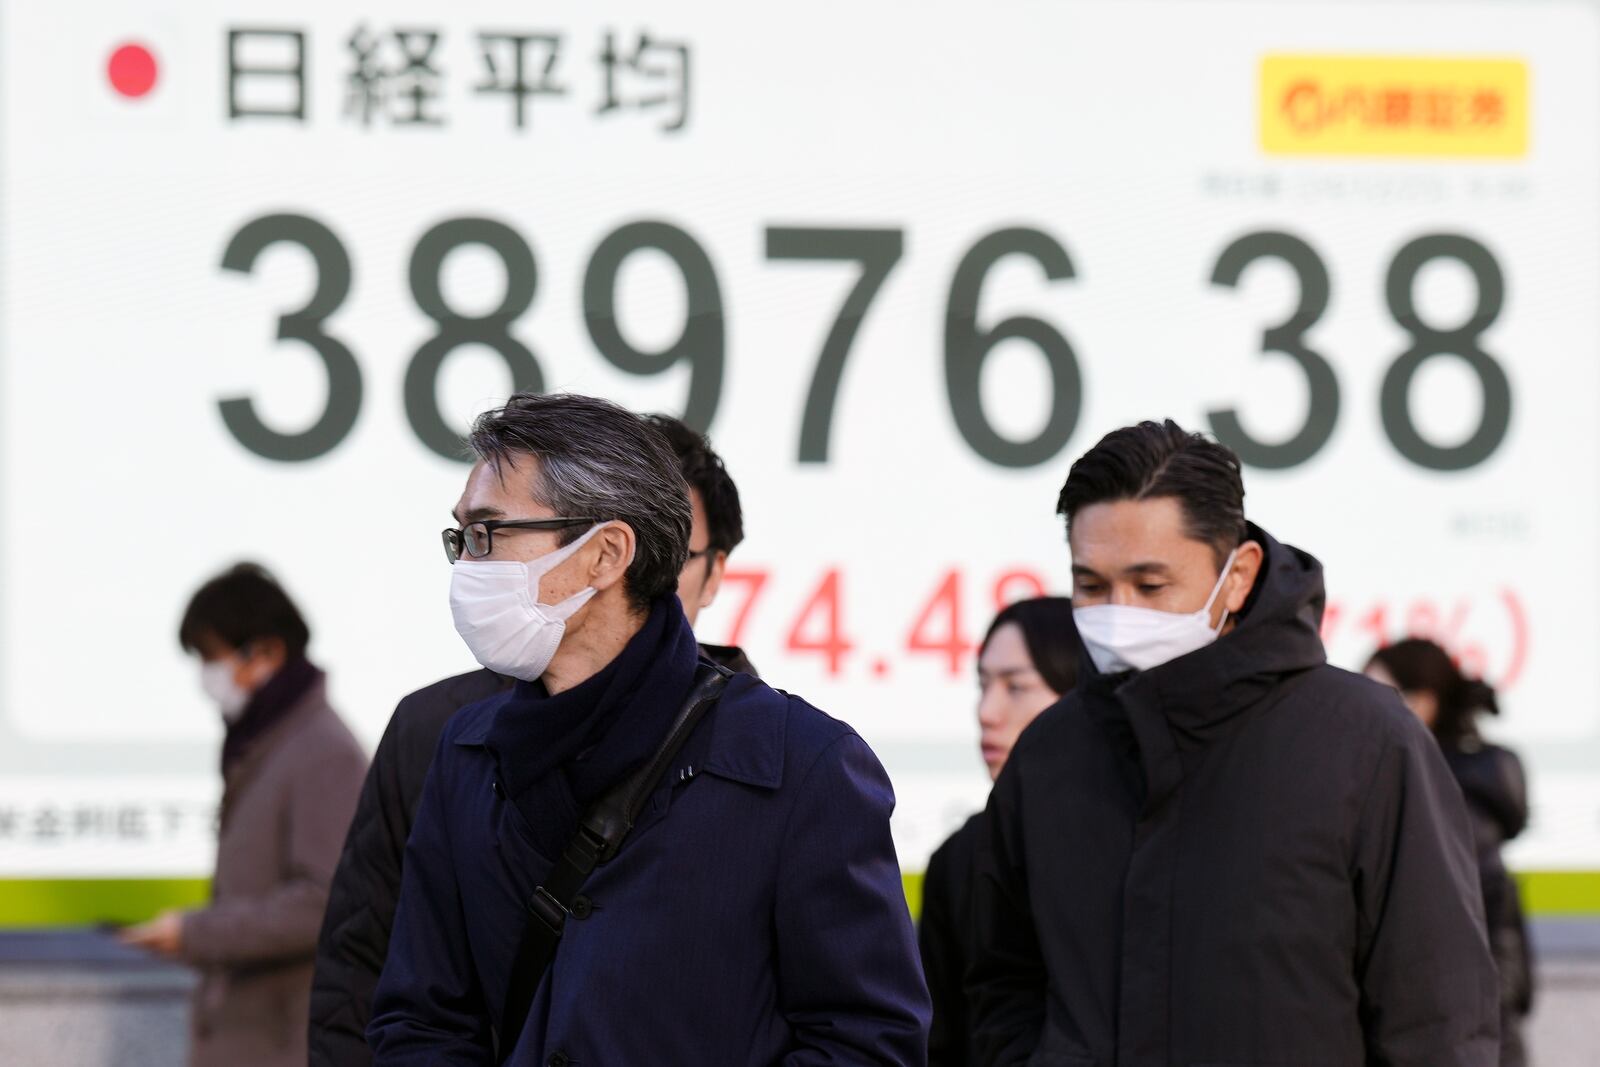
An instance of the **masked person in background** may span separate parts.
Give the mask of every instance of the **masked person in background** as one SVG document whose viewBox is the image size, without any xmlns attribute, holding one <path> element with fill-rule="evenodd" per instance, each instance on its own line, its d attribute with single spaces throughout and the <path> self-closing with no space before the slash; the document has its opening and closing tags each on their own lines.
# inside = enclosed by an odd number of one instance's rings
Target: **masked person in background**
<svg viewBox="0 0 1600 1067">
<path fill-rule="evenodd" d="M 1530 947 L 1517 887 L 1500 854 L 1504 844 L 1522 832 L 1528 820 L 1527 787 L 1521 762 L 1513 751 L 1484 741 L 1474 721 L 1480 713 L 1499 714 L 1494 690 L 1483 682 L 1465 677 L 1446 650 L 1432 641 L 1412 637 L 1376 651 L 1365 669 L 1368 677 L 1397 689 L 1407 706 L 1432 733 L 1464 795 L 1471 818 L 1489 941 L 1498 967 L 1501 999 L 1501 1067 L 1522 1067 L 1528 1061 L 1521 1037 L 1521 1020 L 1532 1009 L 1533 975 Z"/>
<path fill-rule="evenodd" d="M 319 942 L 312 998 L 309 1041 L 311 1067 L 362 1067 L 373 1058 L 364 1033 L 370 1020 L 372 998 L 387 951 L 401 882 L 404 852 L 426 775 L 445 724 L 458 709 L 510 688 L 515 680 L 485 668 L 438 682 L 401 699 L 376 750 L 334 880 Z M 692 514 L 688 557 L 678 578 L 677 594 L 690 627 L 717 596 L 729 554 L 745 538 L 739 493 L 722 460 L 705 437 L 671 416 L 649 415 L 645 420 L 668 440 L 688 484 Z M 700 644 L 701 653 L 734 671 L 757 674 L 741 648 Z"/>
<path fill-rule="evenodd" d="M 581 396 L 521 394 L 478 420 L 469 439 L 478 457 L 444 540 L 453 565 L 450 603 L 458 631 L 482 665 L 518 679 L 514 689 L 463 710 L 446 725 L 407 846 L 399 908 L 368 1031 L 378 1065 L 778 1063 L 923 1064 L 929 1009 L 889 827 L 893 793 L 877 758 L 849 727 L 745 674 L 726 674 L 703 663 L 676 592 L 688 555 L 692 513 L 687 486 L 667 442 L 643 420 L 608 402 Z M 600 818 L 625 782 L 632 816 Z M 675 752 L 663 741 L 687 732 Z"/>
<path fill-rule="evenodd" d="M 1437 745 L 1390 689 L 1327 665 L 1318 631 L 1325 596 L 1320 564 L 1245 521 L 1239 461 L 1230 450 L 1167 421 L 1113 431 L 1073 465 L 1058 499 L 1071 547 L 1074 613 L 1087 671 L 1071 695 L 1039 717 L 1017 744 L 993 790 L 979 845 L 974 962 L 968 980 L 982 1062 L 1165 1067 L 1175 1064 L 1316 1064 L 1328 1067 L 1491 1067 L 1498 1062 L 1498 1002 L 1466 812 Z"/>
<path fill-rule="evenodd" d="M 200 656 L 202 688 L 218 705 L 227 726 L 222 756 L 224 783 L 217 860 L 210 905 L 194 911 L 167 913 L 122 935 L 127 942 L 198 967 L 201 973 L 192 1008 L 190 1064 L 198 1067 L 304 1067 L 307 1055 L 303 1018 L 308 1009 L 313 956 L 331 877 L 368 761 L 358 743 L 327 702 L 323 673 L 305 658 L 309 629 L 283 588 L 261 567 L 242 563 L 202 586 L 191 599 L 178 632 L 183 649 Z"/>
<path fill-rule="evenodd" d="M 998 775 L 1019 735 L 1035 718 L 1075 685 L 1079 652 L 1069 598 L 1041 597 L 1010 604 L 995 617 L 978 650 L 977 666 L 980 694 L 978 709 L 981 751 L 992 781 Z M 924 882 L 919 941 L 933 1008 L 929 1050 L 929 1067 L 963 1067 L 981 1062 L 972 1047 L 963 977 L 971 954 L 967 948 L 971 930 L 971 888 L 982 813 L 969 820 L 930 857 Z"/>
</svg>

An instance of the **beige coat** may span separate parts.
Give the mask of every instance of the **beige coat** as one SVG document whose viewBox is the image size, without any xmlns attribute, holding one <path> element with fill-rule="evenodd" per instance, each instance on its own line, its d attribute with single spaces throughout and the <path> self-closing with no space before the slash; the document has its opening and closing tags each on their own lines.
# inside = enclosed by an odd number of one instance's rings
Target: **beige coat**
<svg viewBox="0 0 1600 1067">
<path fill-rule="evenodd" d="M 314 952 L 329 885 L 364 776 L 367 756 L 328 703 L 320 680 L 283 719 L 254 744 L 226 776 L 212 904 L 184 917 L 182 956 L 201 971 L 191 1021 L 190 1067 L 303 1067 L 307 1061 L 307 1024 Z"/>
</svg>

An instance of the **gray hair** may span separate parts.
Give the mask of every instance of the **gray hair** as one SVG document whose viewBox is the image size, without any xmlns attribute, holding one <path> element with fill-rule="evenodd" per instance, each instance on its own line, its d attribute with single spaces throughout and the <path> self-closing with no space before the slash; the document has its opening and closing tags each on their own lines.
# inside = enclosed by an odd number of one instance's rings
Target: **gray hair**
<svg viewBox="0 0 1600 1067">
<path fill-rule="evenodd" d="M 609 401 L 576 394 L 540 394 L 524 392 L 513 395 L 504 406 L 481 414 L 467 439 L 475 454 L 499 471 L 520 456 L 536 456 L 539 466 L 530 489 L 533 500 L 563 516 L 592 516 L 603 521 L 623 521 L 632 528 L 636 541 L 635 555 L 623 583 L 631 605 L 643 611 L 659 596 L 673 594 L 687 557 L 692 519 L 688 488 L 676 457 L 663 436 L 642 418 Z M 562 532 L 561 544 L 569 543 L 585 531 L 577 529 Z"/>
</svg>

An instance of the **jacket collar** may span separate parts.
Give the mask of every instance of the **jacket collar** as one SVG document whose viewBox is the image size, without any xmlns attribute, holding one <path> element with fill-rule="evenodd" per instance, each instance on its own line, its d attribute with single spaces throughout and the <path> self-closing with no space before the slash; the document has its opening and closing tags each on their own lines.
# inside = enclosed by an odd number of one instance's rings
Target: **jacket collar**
<svg viewBox="0 0 1600 1067">
<path fill-rule="evenodd" d="M 511 690 L 506 689 L 459 709 L 453 719 L 453 724 L 459 724 L 454 731 L 453 744 L 467 748 L 485 748 L 490 725 L 493 721 L 495 710 L 507 699 Z"/>
<path fill-rule="evenodd" d="M 1261 572 L 1233 630 L 1216 641 L 1171 662 L 1140 673 L 1107 676 L 1097 672 L 1085 654 L 1087 688 L 1130 707 L 1145 705 L 1158 710 L 1179 732 L 1200 739 L 1254 703 L 1284 677 L 1323 663 L 1326 659 L 1319 632 L 1325 599 L 1321 564 L 1308 554 L 1279 542 L 1252 523 L 1246 538 L 1261 545 L 1264 556 Z"/>
<path fill-rule="evenodd" d="M 730 679 L 711 717 L 709 734 L 701 757 L 703 770 L 729 780 L 760 788 L 775 790 L 782 785 L 788 699 L 747 674 L 738 674 Z"/>
<path fill-rule="evenodd" d="M 243 788 L 256 777 L 272 753 L 289 741 L 313 719 L 330 711 L 326 696 L 325 681 L 319 677 L 311 686 L 285 713 L 264 732 L 254 740 L 244 754 L 231 763 L 223 775 L 224 793 L 221 805 L 221 820 L 227 821 L 234 799 Z"/>
<path fill-rule="evenodd" d="M 224 776 L 227 780 L 246 777 L 265 760 L 266 756 L 301 729 L 307 720 L 328 709 L 325 680 L 318 677 L 300 697 L 291 703 L 281 717 L 253 741 L 243 755 L 239 757 Z"/>
<path fill-rule="evenodd" d="M 221 756 L 224 774 L 243 759 L 252 747 L 275 732 L 276 727 L 301 707 L 305 697 L 324 682 L 325 675 L 302 655 L 295 655 L 287 659 L 266 683 L 251 695 L 239 718 L 227 725 Z"/>
<path fill-rule="evenodd" d="M 1098 674 L 1085 652 L 1080 668 L 1088 711 L 1097 719 L 1126 721 L 1137 741 L 1147 811 L 1161 804 L 1181 783 L 1185 761 L 1237 727 L 1240 718 L 1279 691 L 1290 678 L 1326 661 L 1318 631 L 1325 599 L 1321 565 L 1309 554 L 1279 542 L 1252 523 L 1247 537 L 1263 546 L 1263 568 L 1233 631 L 1213 643 L 1162 666 L 1133 675 Z"/>
</svg>

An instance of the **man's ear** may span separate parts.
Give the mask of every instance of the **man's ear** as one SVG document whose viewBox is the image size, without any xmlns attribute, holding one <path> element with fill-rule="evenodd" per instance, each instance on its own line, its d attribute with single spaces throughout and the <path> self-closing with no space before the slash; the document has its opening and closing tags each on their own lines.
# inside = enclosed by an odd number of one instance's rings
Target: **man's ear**
<svg viewBox="0 0 1600 1067">
<path fill-rule="evenodd" d="M 723 578 L 728 557 L 727 552 L 718 550 L 711 554 L 708 574 L 701 588 L 699 606 L 702 610 L 711 606 L 717 595 Z"/>
<path fill-rule="evenodd" d="M 591 541 L 599 550 L 590 568 L 588 584 L 599 591 L 621 582 L 634 559 L 636 548 L 636 538 L 631 526 L 621 521 L 614 521 L 601 528 Z"/>
<path fill-rule="evenodd" d="M 1254 541 L 1243 541 L 1235 554 L 1229 577 L 1226 579 L 1222 598 L 1224 605 L 1230 616 L 1235 616 L 1241 611 L 1254 588 L 1264 560 L 1264 552 L 1261 545 Z"/>
</svg>

